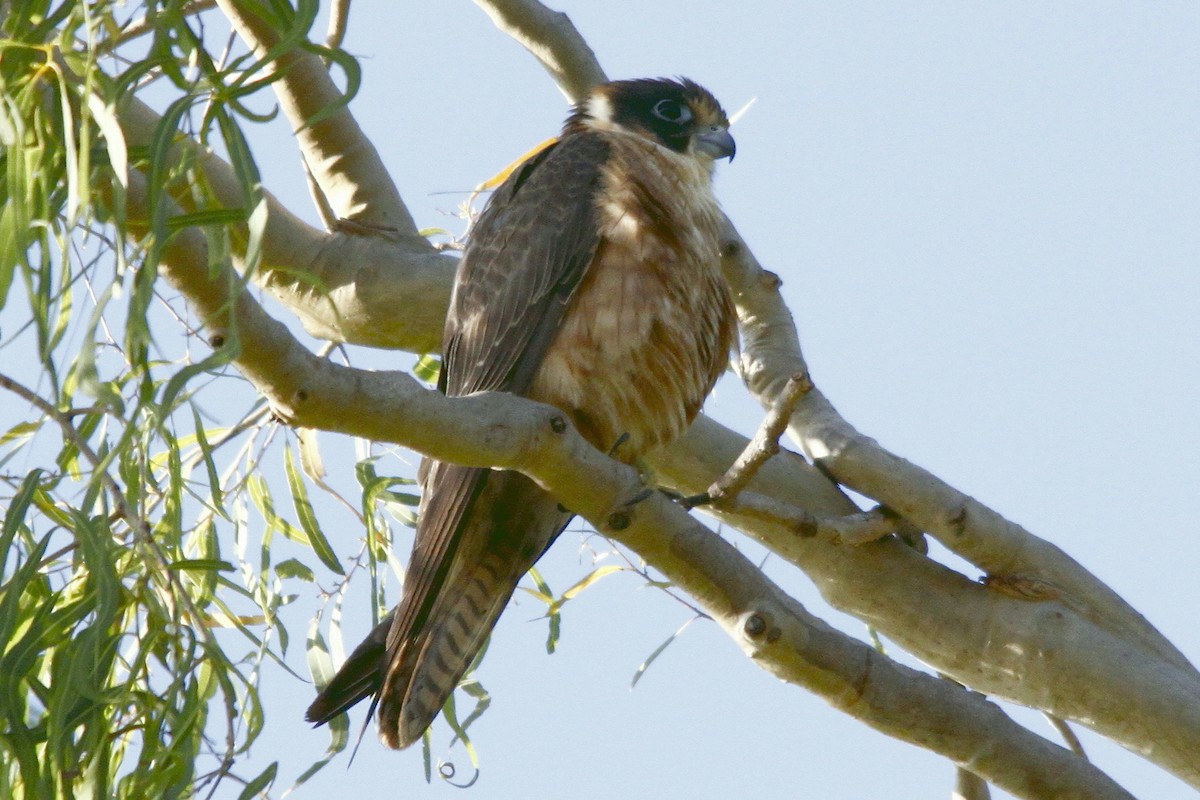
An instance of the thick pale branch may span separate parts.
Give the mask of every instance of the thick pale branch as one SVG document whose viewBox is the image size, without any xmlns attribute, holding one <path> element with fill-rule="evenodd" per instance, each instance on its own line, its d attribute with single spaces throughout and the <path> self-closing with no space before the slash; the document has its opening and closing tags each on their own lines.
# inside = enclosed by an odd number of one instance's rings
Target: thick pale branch
<svg viewBox="0 0 1200 800">
<path fill-rule="evenodd" d="M 879 501 L 984 569 L 1042 589 L 1035 595 L 1021 594 L 1040 620 L 1019 613 L 1019 606 L 1011 604 L 976 619 L 989 621 L 987 641 L 1013 643 L 1014 661 L 993 647 L 975 651 L 963 645 L 973 635 L 964 628 L 954 644 L 959 654 L 928 649 L 933 642 L 911 628 L 897 628 L 882 622 L 876 625 L 915 654 L 971 687 L 1083 722 L 1199 785 L 1200 767 L 1192 756 L 1200 724 L 1200 676 L 1179 652 L 1120 597 L 1062 551 L 953 489 L 932 475 L 887 452 L 849 426 L 815 388 L 800 399 L 789 429 L 825 468 L 850 487 Z M 724 255 L 727 276 L 735 289 L 743 338 L 740 368 L 747 386 L 768 406 L 793 373 L 807 372 L 791 317 L 778 293 L 778 278 L 763 270 L 730 224 Z M 1149 702 L 1157 709 L 1133 725 L 1127 704 L 1135 702 L 1147 712 Z M 1123 658 L 1127 674 L 1140 675 L 1136 689 L 1121 675 Z M 1152 686 L 1156 702 L 1141 694 Z M 1033 700 L 1030 690 L 1036 685 L 1042 697 Z"/>
<path fill-rule="evenodd" d="M 316 182 L 337 217 L 368 228 L 392 233 L 433 249 L 418 233 L 414 220 L 402 200 L 373 143 L 363 132 L 347 106 L 342 106 L 318 122 L 308 124 L 317 114 L 341 102 L 343 95 L 333 82 L 324 63 L 316 54 L 295 47 L 279 55 L 266 69 L 281 76 L 272 85 L 285 115 L 293 127 L 303 156 Z M 232 0 L 219 0 L 218 4 L 248 46 L 261 58 L 277 43 L 278 37 L 265 20 L 255 14 L 250 5 Z"/>
<path fill-rule="evenodd" d="M 817 538 L 798 537 L 794 528 L 759 517 L 727 514 L 713 508 L 718 517 L 803 568 L 830 604 L 879 629 L 904 649 L 977 690 L 1082 722 L 1199 786 L 1200 773 L 1193 754 L 1200 751 L 1200 684 L 1194 671 L 1165 664 L 1153 654 L 1075 614 L 1072 609 L 1053 599 L 1031 601 L 972 581 L 891 538 L 859 547 L 831 547 Z M 746 439 L 703 417 L 669 450 L 650 461 L 657 476 L 685 494 L 705 489 L 744 448 Z M 832 518 L 853 513 L 853 505 L 798 457 L 784 451 L 766 463 L 747 489 L 778 499 L 803 498 L 803 507 L 817 516 Z"/>
<path fill-rule="evenodd" d="M 713 507 L 729 519 L 753 519 L 765 523 L 773 529 L 790 530 L 802 539 L 814 537 L 834 545 L 859 545 L 875 541 L 898 531 L 901 521 L 878 508 L 838 517 L 820 518 L 802 509 L 753 492 L 740 492 L 734 496 L 712 503 Z"/>
<path fill-rule="evenodd" d="M 1050 594 L 1092 621 L 1135 639 L 1170 664 L 1195 672 L 1181 653 L 1118 595 L 1061 550 L 957 490 L 930 473 L 890 453 L 846 423 L 817 388 L 800 398 L 788 430 L 822 467 L 847 486 L 889 507 L 991 576 L 1010 576 L 1044 585 Z M 724 258 L 726 274 L 735 288 L 743 339 L 739 370 L 749 389 L 769 408 L 792 374 L 807 371 L 792 318 L 778 291 L 779 279 L 762 268 L 736 231 L 729 224 Z"/>
<path fill-rule="evenodd" d="M 335 365 L 308 352 L 249 296 L 232 270 L 211 270 L 201 233 L 185 229 L 165 246 L 164 272 L 220 337 L 238 342 L 237 365 L 271 401 L 277 413 L 294 423 L 396 442 L 441 459 L 472 465 L 511 468 L 525 472 L 602 530 L 632 548 L 703 605 L 757 663 L 782 678 L 807 687 L 841 709 L 884 732 L 938 752 L 1019 796 L 1033 798 L 1129 798 L 1128 794 L 1092 765 L 1024 729 L 980 696 L 898 664 L 814 618 L 736 550 L 657 492 L 638 502 L 643 488 L 637 472 L 590 447 L 554 408 L 499 393 L 452 399 L 424 388 L 405 374 L 369 372 Z M 131 183 L 131 196 L 145 196 L 137 175 Z"/>
<path fill-rule="evenodd" d="M 457 258 L 433 251 L 423 239 L 328 233 L 314 228 L 290 212 L 273 195 L 264 191 L 267 213 L 263 241 L 262 263 L 254 277 L 297 316 L 312 335 L 328 340 L 402 349 L 420 353 L 438 350 Z M 186 137 L 177 137 L 175 148 L 190 151 L 217 199 L 226 207 L 237 208 L 244 204 L 244 193 L 230 165 Z M 149 146 L 163 117 L 133 97 L 118 111 L 124 137 L 130 146 Z M 245 240 L 233 242 L 236 254 L 242 254 Z"/>
<path fill-rule="evenodd" d="M 565 13 L 553 11 L 535 0 L 475 0 L 476 4 L 488 14 L 497 27 L 525 47 L 545 68 L 570 103 L 579 102 L 593 86 L 607 79 L 594 53 Z"/>
<path fill-rule="evenodd" d="M 760 666 L 782 679 L 809 689 L 844 712 L 888 734 L 939 753 L 1019 797 L 1054 798 L 1130 797 L 1106 777 L 1080 770 L 1074 754 L 1024 730 L 983 697 L 897 663 L 809 615 L 802 606 L 766 578 L 759 569 L 733 547 L 687 517 L 682 509 L 658 495 L 629 511 L 601 505 L 602 514 L 584 513 L 594 525 L 636 551 L 699 602 Z M 573 458 L 534 476 L 572 505 L 577 503 L 573 482 L 600 486 L 596 476 L 577 473 L 578 461 Z M 554 462 L 544 456 L 533 463 Z"/>
</svg>

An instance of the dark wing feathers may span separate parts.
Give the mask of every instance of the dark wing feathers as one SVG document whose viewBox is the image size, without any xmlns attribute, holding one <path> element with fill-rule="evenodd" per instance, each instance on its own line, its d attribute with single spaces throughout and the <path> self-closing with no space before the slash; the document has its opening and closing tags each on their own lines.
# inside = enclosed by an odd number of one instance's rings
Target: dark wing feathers
<svg viewBox="0 0 1200 800">
<path fill-rule="evenodd" d="M 565 138 L 519 169 L 500 187 L 475 224 L 459 272 L 444 339 L 452 349 L 445 362 L 447 395 L 456 396 L 489 389 L 524 393 L 556 330 L 566 307 L 595 252 L 598 241 L 594 199 L 600 184 L 600 165 L 608 158 L 609 146 L 596 134 L 582 134 Z"/>
<path fill-rule="evenodd" d="M 386 640 L 395 616 L 395 611 L 387 615 L 353 651 L 336 674 L 306 711 L 306 720 L 320 724 L 346 711 L 360 700 L 377 691 L 380 682 L 379 665 L 386 655 Z"/>
<path fill-rule="evenodd" d="M 566 138 L 520 168 L 499 188 L 473 227 L 456 282 L 444 340 L 453 345 L 443 362 L 446 395 L 455 396 L 490 390 L 524 393 L 552 338 L 570 297 L 591 260 L 597 244 L 594 199 L 607 146 L 599 137 L 583 135 Z M 403 609 L 389 639 L 389 649 L 403 636 L 420 626 L 449 570 L 462 524 L 490 471 L 466 468 L 448 469 L 444 466 L 437 472 L 436 495 L 427 498 L 405 581 L 405 590 L 422 600 Z"/>
<path fill-rule="evenodd" d="M 457 277 L 443 341 L 443 364 L 438 386 L 450 397 L 491 390 L 525 393 L 598 246 L 595 200 L 609 146 L 595 134 L 570 135 L 530 160 L 501 185 L 474 225 Z M 492 472 L 437 463 L 427 476 L 419 526 L 401 600 L 383 643 L 383 624 L 360 646 L 309 709 L 308 718 L 320 724 L 361 699 L 380 690 L 389 661 L 402 656 L 404 665 L 413 670 L 412 655 L 398 652 L 404 643 L 421 635 L 451 574 L 470 567 L 461 561 L 479 556 L 480 541 L 465 547 L 461 537 L 473 531 L 473 509 Z M 552 523 L 561 528 L 567 518 Z"/>
</svg>

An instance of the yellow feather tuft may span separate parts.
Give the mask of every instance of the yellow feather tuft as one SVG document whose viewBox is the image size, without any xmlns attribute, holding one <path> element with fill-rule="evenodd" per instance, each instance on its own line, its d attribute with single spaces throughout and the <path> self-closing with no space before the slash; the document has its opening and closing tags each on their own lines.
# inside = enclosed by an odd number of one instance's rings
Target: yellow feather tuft
<svg viewBox="0 0 1200 800">
<path fill-rule="evenodd" d="M 558 137 L 551 137 L 538 144 L 509 164 L 498 173 L 476 187 L 475 192 L 487 191 L 495 188 L 505 181 L 514 171 L 527 161 L 558 141 Z"/>
</svg>

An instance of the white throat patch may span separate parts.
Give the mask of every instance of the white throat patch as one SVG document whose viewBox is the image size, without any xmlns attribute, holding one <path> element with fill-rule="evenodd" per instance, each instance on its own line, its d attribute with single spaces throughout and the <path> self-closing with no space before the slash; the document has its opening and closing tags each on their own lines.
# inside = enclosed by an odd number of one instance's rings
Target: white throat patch
<svg viewBox="0 0 1200 800">
<path fill-rule="evenodd" d="M 611 129 L 616 127 L 613 121 L 613 107 L 608 97 L 602 93 L 596 93 L 589 98 L 586 105 L 586 112 L 589 124 L 593 127 L 600 129 Z"/>
</svg>

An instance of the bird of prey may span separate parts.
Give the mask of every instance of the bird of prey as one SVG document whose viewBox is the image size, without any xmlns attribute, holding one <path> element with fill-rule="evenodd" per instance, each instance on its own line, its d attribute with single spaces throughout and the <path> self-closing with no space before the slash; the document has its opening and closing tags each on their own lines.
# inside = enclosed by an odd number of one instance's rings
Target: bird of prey
<svg viewBox="0 0 1200 800">
<path fill-rule="evenodd" d="M 590 443 L 628 462 L 683 433 L 723 370 L 736 339 L 736 315 L 729 290 L 720 273 L 718 233 L 722 216 L 710 185 L 714 161 L 736 153 L 726 114 L 711 93 L 690 80 L 644 79 L 605 83 L 574 107 L 557 141 L 515 169 L 495 192 L 472 228 L 457 274 L 444 334 L 439 389 L 449 396 L 501 390 L 560 407 Z M 482 646 L 519 582 L 572 517 L 531 480 L 516 472 L 462 467 L 426 459 L 421 466 L 422 497 L 417 530 L 400 603 L 353 653 L 307 711 L 307 720 L 322 724 L 369 696 L 374 696 L 381 739 L 392 748 L 408 747 L 428 728 Z"/>
</svg>

